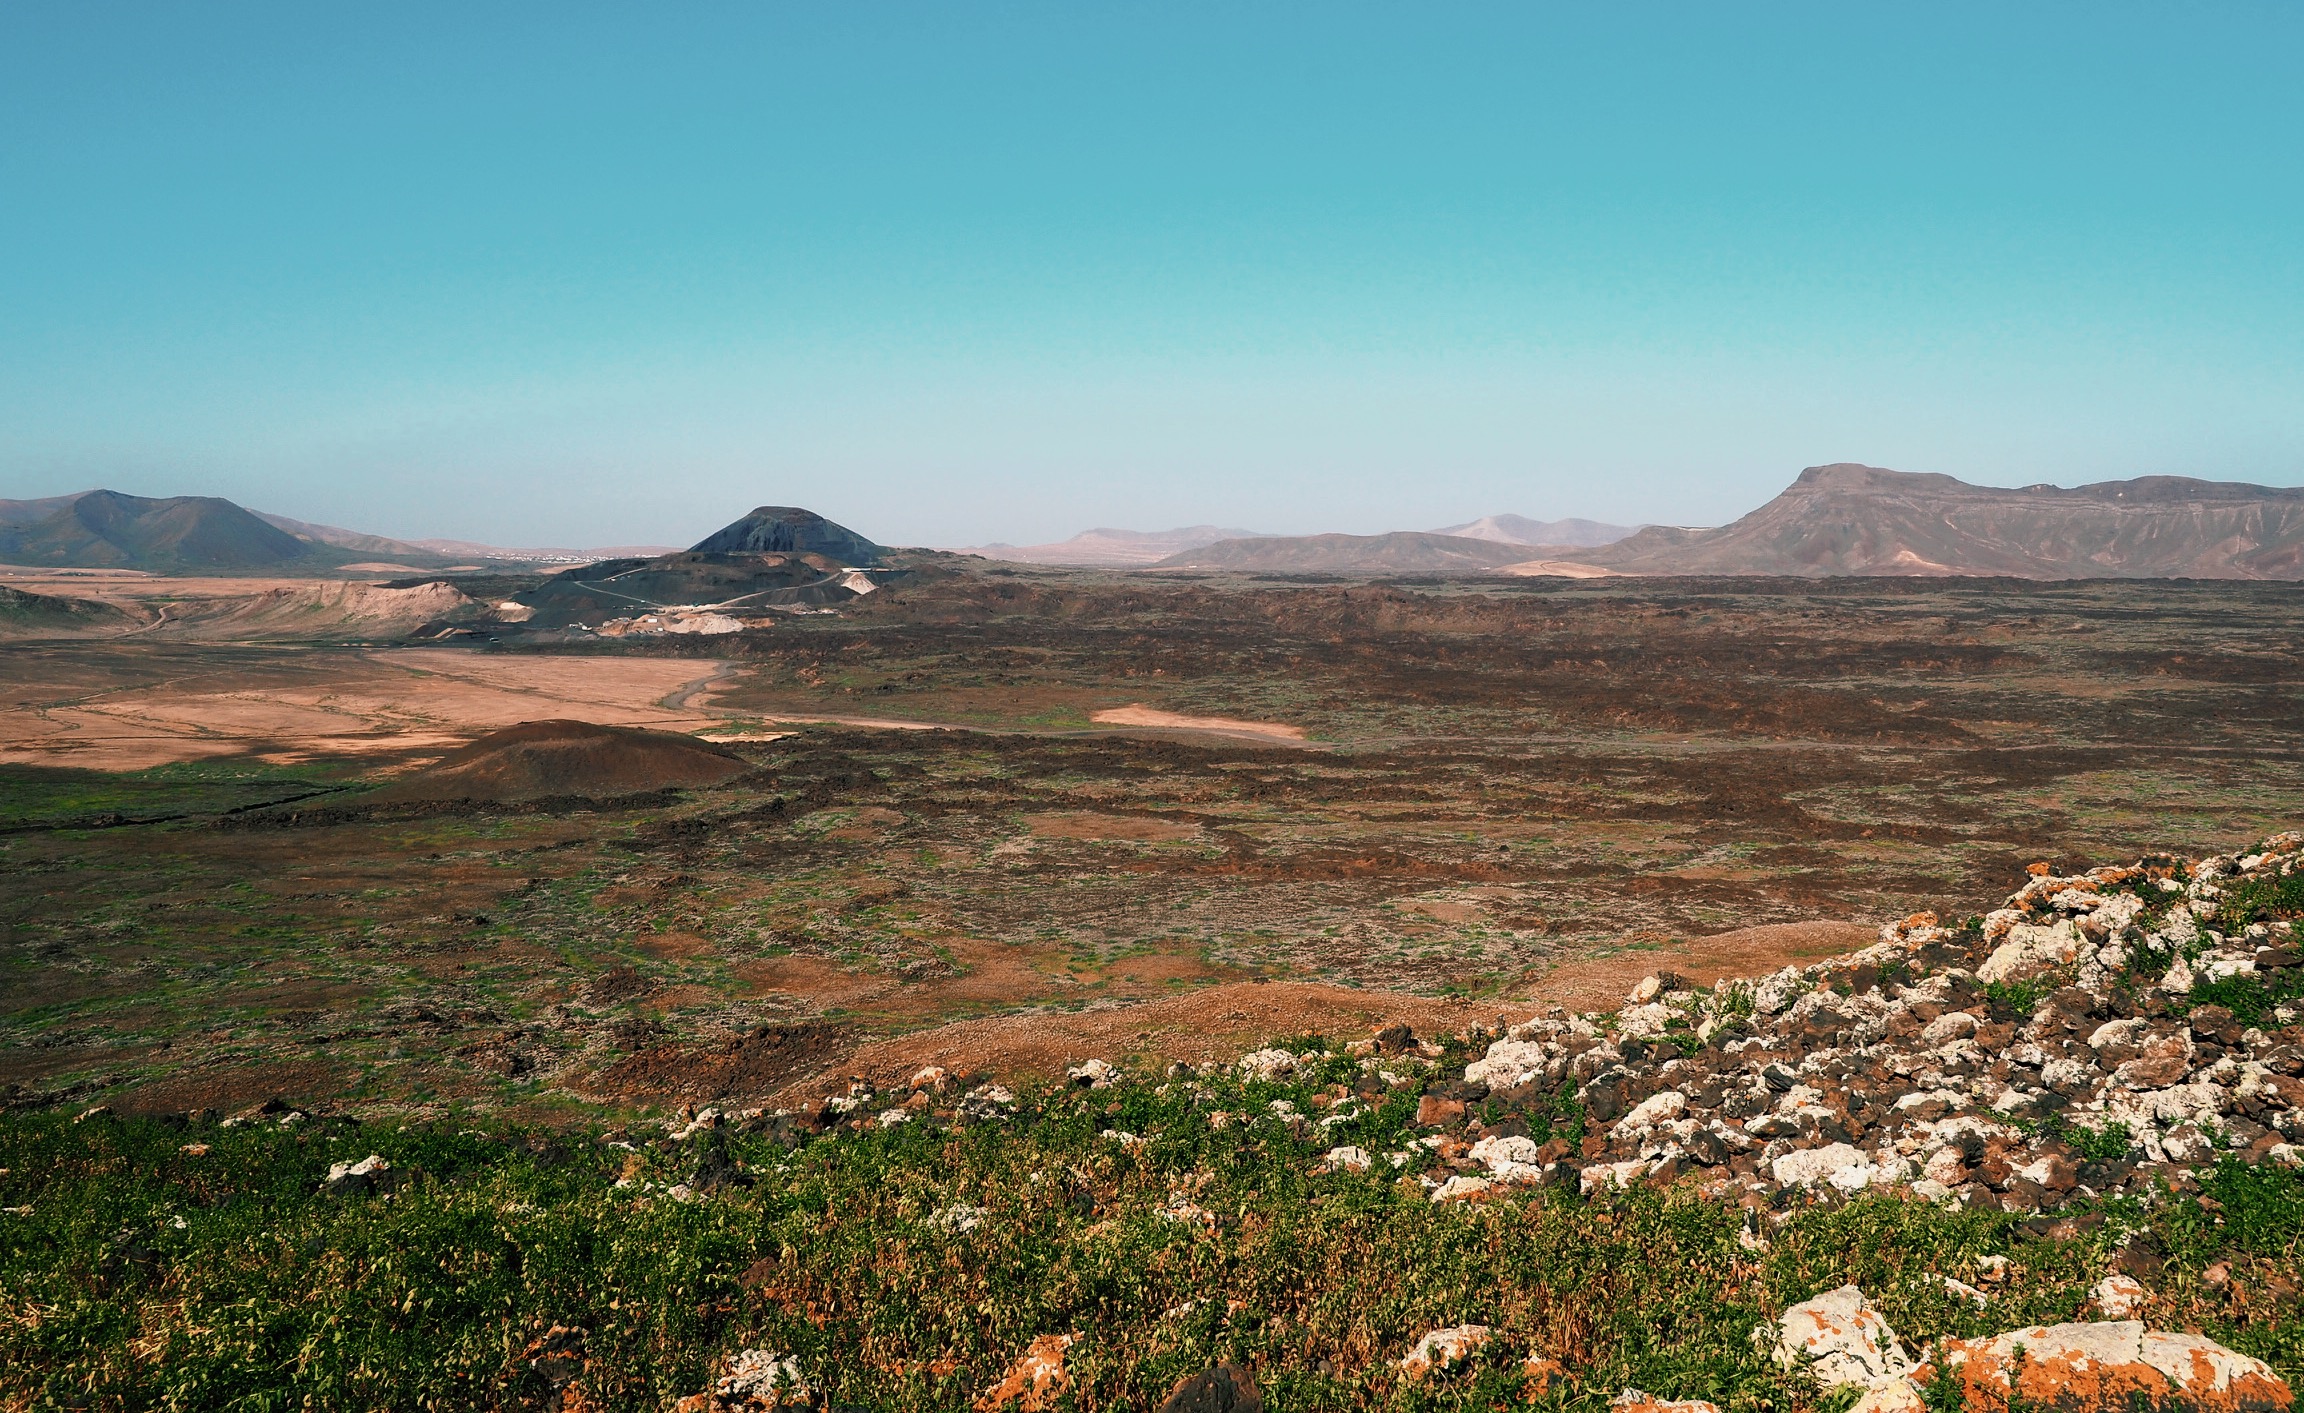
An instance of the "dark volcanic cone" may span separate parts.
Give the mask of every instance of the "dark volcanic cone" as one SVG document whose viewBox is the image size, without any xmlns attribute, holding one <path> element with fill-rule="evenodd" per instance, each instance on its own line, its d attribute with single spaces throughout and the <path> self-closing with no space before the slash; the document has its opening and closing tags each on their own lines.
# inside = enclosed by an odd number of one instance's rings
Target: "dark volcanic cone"
<svg viewBox="0 0 2304 1413">
<path fill-rule="evenodd" d="M 422 770 L 366 797 L 363 803 L 438 801 L 511 802 L 556 797 L 610 798 L 671 788 L 716 785 L 750 770 L 750 763 L 725 747 L 681 734 L 564 720 L 523 723 L 485 736 Z"/>
<path fill-rule="evenodd" d="M 870 566 L 879 562 L 882 548 L 862 536 L 811 511 L 794 507 L 762 506 L 691 547 L 696 553 L 741 554 L 785 553 L 819 554 L 848 566 Z"/>
</svg>

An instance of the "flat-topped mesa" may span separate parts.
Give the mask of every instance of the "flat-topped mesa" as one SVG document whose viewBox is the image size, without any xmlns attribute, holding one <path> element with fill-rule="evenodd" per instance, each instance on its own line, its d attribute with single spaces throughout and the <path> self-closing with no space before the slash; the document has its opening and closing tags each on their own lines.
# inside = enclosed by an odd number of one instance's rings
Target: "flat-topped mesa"
<svg viewBox="0 0 2304 1413">
<path fill-rule="evenodd" d="M 1820 576 L 1853 575 L 2002 575 L 2036 579 L 2139 578 L 2294 579 L 2304 576 L 2304 489 L 2154 476 L 2069 487 L 2040 484 L 2012 488 L 1972 485 L 1947 476 L 1838 463 L 1808 468 L 1779 496 L 1727 526 L 1697 532 L 1652 526 L 1613 544 L 1575 556 L 1596 565 L 1633 573 Z"/>
<path fill-rule="evenodd" d="M 848 566 L 867 566 L 879 563 L 884 550 L 864 537 L 812 511 L 798 507 L 761 506 L 691 547 L 694 553 L 775 554 L 819 554 Z"/>
</svg>

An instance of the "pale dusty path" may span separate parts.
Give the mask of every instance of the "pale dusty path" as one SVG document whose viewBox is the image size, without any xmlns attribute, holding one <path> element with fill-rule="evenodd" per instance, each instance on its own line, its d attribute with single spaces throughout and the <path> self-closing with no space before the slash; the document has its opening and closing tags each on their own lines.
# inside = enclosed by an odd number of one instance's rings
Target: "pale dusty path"
<svg viewBox="0 0 2304 1413">
<path fill-rule="evenodd" d="M 1304 741 L 1306 733 L 1303 728 L 1282 724 L 1229 718 L 1186 715 L 1134 704 L 1125 707 L 1096 711 L 1090 719 L 1101 724 L 1191 731 L 1299 743 Z"/>
<path fill-rule="evenodd" d="M 1104 726 L 1240 738 L 1263 744 L 1309 746 L 1304 728 L 1228 718 L 1191 716 L 1133 705 L 1095 712 L 1089 719 Z M 1036 728 L 949 721 L 802 713 L 747 713 L 747 719 L 785 725 L 824 724 L 903 731 L 945 730 L 1004 735 L 1086 736 L 1115 734 L 1119 732 L 1055 728 Z"/>
</svg>

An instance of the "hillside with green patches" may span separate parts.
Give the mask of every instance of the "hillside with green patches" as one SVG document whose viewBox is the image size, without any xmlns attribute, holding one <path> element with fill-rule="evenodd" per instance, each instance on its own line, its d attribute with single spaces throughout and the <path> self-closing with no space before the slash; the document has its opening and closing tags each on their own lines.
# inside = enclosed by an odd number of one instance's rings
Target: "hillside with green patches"
<svg viewBox="0 0 2304 1413">
<path fill-rule="evenodd" d="M 1225 1360 L 1252 1372 L 1270 1409 L 1600 1409 L 1626 1385 L 1751 1413 L 1836 1408 L 1811 1378 L 1773 1365 L 1752 1333 L 1790 1302 L 1854 1281 L 1913 1343 L 2083 1317 L 2090 1287 L 2116 1258 L 2147 1271 L 2155 1326 L 2197 1329 L 2295 1379 L 2304 1372 L 2304 1178 L 2229 1161 L 2205 1173 L 2197 1192 L 2106 1201 L 2078 1224 L 1873 1195 L 1790 1198 L 1751 1214 L 1682 1187 L 1521 1188 L 1480 1203 L 1435 1203 L 1415 1180 L 1323 1162 L 1338 1142 L 1377 1152 L 1415 1142 L 1414 1105 L 1405 1095 L 1329 1127 L 1307 1118 L 1358 1064 L 1309 1037 L 1286 1083 L 1214 1077 L 916 1103 L 912 1121 L 841 1125 L 818 1137 L 787 1115 L 664 1131 L 533 1132 L 266 1117 L 234 1126 L 47 1114 L 0 1121 L 0 1404 L 11 1409 L 550 1407 L 655 1410 L 706 1388 L 721 1357 L 746 1347 L 785 1353 L 835 1405 L 878 1410 L 968 1409 L 1038 1336 L 1075 1334 L 1062 1408 L 1154 1407 L 1177 1380 Z M 1411 1381 L 1399 1361 L 1425 1331 L 1470 1322 L 1495 1334 L 1467 1367 Z M 382 1157 L 375 1178 L 327 1191 L 331 1166 Z M 1564 1376 L 1531 1380 L 1530 1359 L 1557 1360 Z M 1946 1285 L 1948 1274 L 1979 1285 L 1982 1304 Z"/>
</svg>

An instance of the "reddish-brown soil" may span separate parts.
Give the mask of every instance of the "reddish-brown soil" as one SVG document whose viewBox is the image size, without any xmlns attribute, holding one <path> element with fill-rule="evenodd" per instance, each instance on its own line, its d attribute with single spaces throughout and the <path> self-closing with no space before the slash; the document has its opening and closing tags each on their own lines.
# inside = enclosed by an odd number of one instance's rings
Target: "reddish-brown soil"
<svg viewBox="0 0 2304 1413">
<path fill-rule="evenodd" d="M 226 1113 L 276 1099 L 300 1106 L 335 1106 L 353 1078 L 344 1068 L 325 1061 L 305 1060 L 207 1066 L 192 1064 L 182 1071 L 147 1082 L 106 1101 L 123 1112 L 153 1114 L 185 1113 L 211 1109 Z"/>
<path fill-rule="evenodd" d="M 1272 982 L 1219 984 L 1161 1001 L 1072 1012 L 1046 1012 L 968 1020 L 864 1044 L 827 1069 L 803 1077 L 780 1093 L 784 1099 L 802 1098 L 835 1076 L 856 1075 L 881 1083 L 903 1078 L 929 1064 L 959 1072 L 979 1071 L 1026 1081 L 1061 1075 L 1065 1067 L 1093 1057 L 1155 1069 L 1173 1060 L 1200 1065 L 1228 1062 L 1274 1038 L 1315 1033 L 1348 1040 L 1398 1020 L 1425 1034 L 1453 1031 L 1472 1021 L 1523 1020 L 1537 1009 L 1532 1003 L 1440 998 L 1303 983 Z"/>
<path fill-rule="evenodd" d="M 1251 721 L 1225 717 L 1191 715 L 1134 704 L 1122 707 L 1095 711 L 1090 719 L 1099 724 L 1173 730 L 1186 730 L 1289 742 L 1302 741 L 1306 733 L 1303 728 L 1280 723 Z"/>
<path fill-rule="evenodd" d="M 1035 835 L 1042 837 L 1087 840 L 1172 841 L 1193 838 L 1202 832 L 1196 823 L 1148 816 L 1124 816 L 1082 811 L 1044 813 L 1028 816 L 1025 821 Z"/>
<path fill-rule="evenodd" d="M 1724 977 L 1756 977 L 1793 963 L 1804 963 L 1870 946 L 1880 938 L 1878 924 L 1816 921 L 1756 926 L 1694 939 L 1641 943 L 1563 962 L 1541 974 L 1529 994 L 1572 1011 L 1611 1009 L 1622 1004 L 1627 992 L 1646 976 L 1668 970 L 1705 987 Z"/>
<path fill-rule="evenodd" d="M 605 1098 L 664 1098 L 708 1100 L 775 1093 L 800 1075 L 818 1073 L 849 1051 L 854 1044 L 844 1027 L 816 1024 L 765 1027 L 715 1044 L 656 1046 L 628 1056 L 609 1067 L 585 1087 Z"/>
<path fill-rule="evenodd" d="M 1226 1063 L 1276 1037 L 1309 1033 L 1350 1040 L 1397 1021 L 1427 1035 L 1452 1032 L 1475 1020 L 1505 1026 L 1554 1005 L 1573 1011 L 1612 1009 L 1646 976 L 1668 970 L 1704 986 L 1724 976 L 1753 976 L 1868 946 L 1879 938 L 1876 925 L 1815 922 L 1763 926 L 1663 945 L 1640 946 L 1555 966 L 1513 1000 L 1481 1000 L 1301 983 L 1234 983 L 1209 986 L 1165 1000 L 1072 1012 L 1041 1012 L 957 1022 L 862 1045 L 795 1081 L 781 1096 L 788 1099 L 850 1074 L 884 1085 L 929 1065 L 1027 1080 L 1052 1078 L 1083 1059 L 1101 1058 L 1157 1068 L 1170 1062 Z"/>
</svg>

